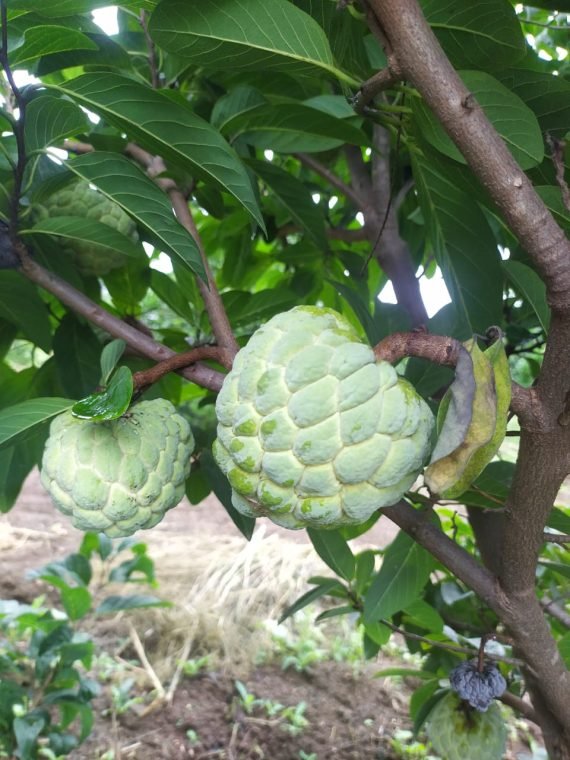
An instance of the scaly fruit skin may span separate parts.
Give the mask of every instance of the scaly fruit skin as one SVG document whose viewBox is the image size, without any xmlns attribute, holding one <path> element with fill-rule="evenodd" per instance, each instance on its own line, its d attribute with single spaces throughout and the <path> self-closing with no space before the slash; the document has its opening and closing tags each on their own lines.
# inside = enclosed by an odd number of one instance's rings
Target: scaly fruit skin
<svg viewBox="0 0 570 760">
<path fill-rule="evenodd" d="M 96 220 L 109 226 L 136 242 L 138 238 L 135 222 L 125 213 L 121 207 L 96 190 L 92 189 L 87 182 L 79 180 L 54 193 L 41 205 L 34 207 L 33 213 L 36 218 L 71 216 L 77 216 Z M 73 255 L 78 268 L 81 273 L 88 276 L 103 276 L 113 269 L 123 266 L 129 261 L 127 257 L 115 251 L 82 241 L 75 241 L 64 246 L 64 250 L 68 251 Z"/>
<path fill-rule="evenodd" d="M 506 743 L 506 728 L 497 703 L 493 703 L 485 713 L 470 708 L 460 701 L 456 694 L 450 692 L 441 699 L 430 713 L 426 727 L 428 735 L 437 753 L 445 760 L 503 760 Z"/>
<path fill-rule="evenodd" d="M 350 324 L 339 314 L 330 309 L 301 306 L 278 315 L 256 331 L 247 345 L 239 352 L 218 396 L 216 410 L 219 425 L 213 451 L 217 462 L 233 488 L 232 502 L 236 509 L 247 516 L 267 516 L 280 525 L 290 528 L 331 527 L 362 523 L 378 508 L 395 503 L 414 482 L 430 450 L 433 419 L 430 409 L 409 383 L 399 377 L 390 364 L 376 361 L 371 347 L 362 343 Z"/>
<path fill-rule="evenodd" d="M 70 411 L 61 414 L 52 422 L 42 461 L 41 480 L 57 507 L 70 518 L 77 529 L 103 532 L 112 538 L 132 535 L 136 530 L 150 528 L 162 520 L 166 511 L 177 505 L 184 496 L 185 480 L 189 473 L 191 455 L 194 448 L 194 440 L 189 424 L 166 399 L 139 402 L 125 415 L 115 420 L 104 422 L 94 422 L 73 417 Z"/>
</svg>

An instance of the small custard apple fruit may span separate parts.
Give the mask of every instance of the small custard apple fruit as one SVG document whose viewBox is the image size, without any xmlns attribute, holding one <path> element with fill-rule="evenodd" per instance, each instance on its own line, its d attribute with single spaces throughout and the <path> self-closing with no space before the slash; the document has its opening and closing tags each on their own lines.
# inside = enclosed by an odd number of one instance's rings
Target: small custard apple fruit
<svg viewBox="0 0 570 760">
<path fill-rule="evenodd" d="M 91 188 L 87 181 L 78 180 L 53 193 L 43 204 L 34 206 L 33 215 L 35 219 L 69 216 L 81 217 L 96 220 L 114 229 L 129 238 L 135 243 L 138 239 L 135 223 L 120 206 L 95 189 Z M 128 258 L 119 252 L 85 241 L 74 241 L 64 245 L 64 250 L 72 255 L 80 272 L 88 276 L 103 276 L 113 269 L 123 266 L 128 262 Z"/>
<path fill-rule="evenodd" d="M 41 481 L 58 508 L 71 519 L 75 528 L 106 533 L 111 538 L 132 535 L 136 530 L 150 528 L 161 521 L 166 511 L 177 505 L 184 496 L 185 480 L 189 473 L 191 455 L 194 448 L 194 440 L 189 424 L 166 399 L 156 399 L 135 404 L 126 415 L 114 420 L 99 422 L 75 418 L 69 410 L 55 418 L 51 425 L 41 467 Z"/>
<path fill-rule="evenodd" d="M 438 702 L 429 715 L 426 727 L 428 735 L 437 753 L 445 760 L 503 760 L 506 746 L 506 727 L 497 703 L 493 703 L 485 713 L 471 708 L 454 693 L 450 692 Z"/>
<path fill-rule="evenodd" d="M 398 376 L 391 364 L 376 360 L 371 347 L 362 343 L 353 328 L 341 315 L 327 308 L 300 306 L 272 318 L 254 333 L 247 345 L 238 352 L 232 369 L 225 379 L 216 404 L 218 423 L 213 455 L 232 486 L 232 502 L 236 509 L 247 516 L 267 516 L 280 525 L 290 528 L 331 528 L 364 522 L 376 509 L 395 503 L 414 482 L 431 449 L 433 418 L 431 411 L 409 383 Z"/>
</svg>

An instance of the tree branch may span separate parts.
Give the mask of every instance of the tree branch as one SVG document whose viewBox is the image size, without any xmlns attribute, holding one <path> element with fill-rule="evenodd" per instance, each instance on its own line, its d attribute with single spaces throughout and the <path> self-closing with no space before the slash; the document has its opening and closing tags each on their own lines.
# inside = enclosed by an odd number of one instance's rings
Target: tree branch
<svg viewBox="0 0 570 760">
<path fill-rule="evenodd" d="M 214 346 L 200 346 L 183 353 L 176 354 L 156 364 L 151 368 L 134 373 L 133 378 L 133 384 L 135 389 L 139 391 L 153 384 L 161 379 L 166 374 L 194 365 L 203 360 L 213 360 L 219 363 L 227 369 L 231 370 L 233 358 L 227 350 Z"/>
<path fill-rule="evenodd" d="M 238 351 L 239 347 L 233 335 L 232 329 L 206 257 L 202 242 L 192 216 L 185 196 L 172 179 L 159 176 L 167 169 L 161 158 L 152 155 L 133 143 L 129 143 L 125 151 L 146 169 L 148 174 L 169 196 L 176 215 L 180 223 L 193 237 L 199 250 L 207 279 L 207 284 L 198 276 L 197 281 L 210 321 L 218 345 L 227 349 L 235 355 Z"/>
<path fill-rule="evenodd" d="M 412 326 L 425 325 L 429 319 L 424 306 L 409 247 L 400 235 L 397 214 L 397 208 L 392 201 L 392 181 L 390 165 L 390 135 L 382 126 L 374 125 L 374 155 L 372 163 L 372 176 L 369 175 L 368 166 L 364 161 L 360 150 L 354 146 L 346 146 L 346 154 L 353 185 L 364 203 L 362 210 L 365 221 L 365 226 L 371 246 L 370 256 L 374 256 L 392 282 L 398 302 L 409 315 Z"/>
<path fill-rule="evenodd" d="M 540 604 L 544 611 L 564 625 L 565 627 L 570 629 L 570 614 L 554 601 L 547 596 L 543 596 L 540 600 Z"/>
<path fill-rule="evenodd" d="M 364 228 L 355 229 L 333 228 L 327 228 L 325 232 L 328 239 L 351 243 L 360 242 L 366 240 L 368 236 Z M 289 235 L 302 232 L 302 228 L 294 224 L 286 224 L 277 230 L 276 237 L 283 238 Z"/>
<path fill-rule="evenodd" d="M 318 174 L 349 200 L 350 200 L 357 209 L 361 209 L 363 201 L 355 190 L 350 186 L 345 183 L 336 175 L 326 167 L 310 155 L 303 153 L 295 153 L 294 156 L 305 166 Z"/>
<path fill-rule="evenodd" d="M 362 84 L 353 101 L 354 110 L 358 113 L 362 113 L 367 105 L 381 92 L 391 87 L 398 82 L 401 78 L 398 71 L 396 62 L 394 60 L 393 67 L 388 67 L 379 71 L 372 77 Z"/>
<path fill-rule="evenodd" d="M 543 534 L 543 538 L 545 542 L 560 544 L 565 544 L 570 543 L 570 535 L 561 534 L 557 534 L 545 531 Z"/>
<path fill-rule="evenodd" d="M 145 356 L 159 362 L 176 356 L 175 352 L 119 319 L 96 304 L 81 292 L 55 274 L 45 269 L 25 254 L 20 272 L 29 279 L 57 297 L 63 303 L 95 325 L 99 326 L 115 338 L 123 339 L 129 346 Z M 219 391 L 225 376 L 201 363 L 180 371 L 182 375 L 189 380 L 213 391 Z"/>
<path fill-rule="evenodd" d="M 475 175 L 486 189 L 511 228 L 529 254 L 547 286 L 548 299 L 552 309 L 570 311 L 570 243 L 542 201 L 506 146 L 451 65 L 426 21 L 416 0 L 366 0 L 387 39 L 403 74 L 418 90 L 464 156 Z"/>
<path fill-rule="evenodd" d="M 470 554 L 445 535 L 439 528 L 430 521 L 430 512 L 416 510 L 405 501 L 402 500 L 393 506 L 382 508 L 381 512 L 408 534 L 469 587 L 489 606 L 493 609 L 499 606 L 498 587 L 497 581 L 493 574 L 485 568 Z"/>
<path fill-rule="evenodd" d="M 424 359 L 443 366 L 455 367 L 461 350 L 465 350 L 460 341 L 449 337 L 429 334 L 421 331 L 404 333 L 393 333 L 382 340 L 374 348 L 374 352 L 377 359 L 387 361 L 394 364 L 406 357 L 414 357 Z M 511 409 L 521 420 L 535 429 L 539 422 L 535 390 L 525 388 L 512 381 L 512 388 Z"/>
</svg>

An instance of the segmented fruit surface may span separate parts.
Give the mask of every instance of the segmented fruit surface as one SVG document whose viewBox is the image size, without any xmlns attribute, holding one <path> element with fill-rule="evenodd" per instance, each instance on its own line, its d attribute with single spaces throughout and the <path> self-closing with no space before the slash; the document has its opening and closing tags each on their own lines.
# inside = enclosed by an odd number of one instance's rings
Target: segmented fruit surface
<svg viewBox="0 0 570 760">
<path fill-rule="evenodd" d="M 185 480 L 189 473 L 190 459 L 194 446 L 194 440 L 189 424 L 166 399 L 139 402 L 125 415 L 112 421 L 100 422 L 79 419 L 66 412 L 60 415 L 52 422 L 42 461 L 41 476 L 42 483 L 59 509 L 71 518 L 76 529 L 103 532 L 112 537 L 127 536 L 142 528 L 151 528 L 163 519 L 165 512 L 178 504 L 184 495 Z"/>
<path fill-rule="evenodd" d="M 269 516 L 274 522 L 290 528 L 339 526 L 364 522 L 376 509 L 395 503 L 415 481 L 430 451 L 433 417 L 429 408 L 408 382 L 398 376 L 391 364 L 376 361 L 371 347 L 363 343 L 344 317 L 330 309 L 301 306 L 276 316 L 259 329 L 237 356 L 215 404 L 219 424 L 213 454 L 232 486 L 234 507 L 248 516 Z"/>
</svg>

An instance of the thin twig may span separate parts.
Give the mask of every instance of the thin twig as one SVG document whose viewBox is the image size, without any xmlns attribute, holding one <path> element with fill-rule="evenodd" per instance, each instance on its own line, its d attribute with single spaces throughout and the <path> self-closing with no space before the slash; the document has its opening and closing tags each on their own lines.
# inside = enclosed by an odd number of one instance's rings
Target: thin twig
<svg viewBox="0 0 570 760">
<path fill-rule="evenodd" d="M 543 535 L 544 541 L 547 542 L 559 544 L 565 544 L 570 543 L 570 535 L 562 534 L 557 534 L 545 531 Z"/>
<path fill-rule="evenodd" d="M 132 623 L 129 623 L 129 634 L 136 652 L 147 675 L 158 695 L 159 699 L 164 699 L 165 695 L 165 691 L 163 686 L 155 671 L 147 658 L 143 645 L 137 632 Z"/>
<path fill-rule="evenodd" d="M 540 600 L 540 604 L 544 611 L 564 625 L 565 627 L 570 629 L 570 614 L 552 599 L 545 595 Z"/>
<path fill-rule="evenodd" d="M 21 271 L 27 278 L 54 295 L 64 304 L 113 336 L 125 340 L 127 345 L 147 357 L 156 361 L 162 361 L 176 355 L 175 352 L 110 313 L 92 301 L 82 292 L 78 290 L 54 273 L 47 270 L 28 256 L 24 256 Z M 179 371 L 185 378 L 201 386 L 219 392 L 224 379 L 224 375 L 203 364 L 197 364 Z"/>
<path fill-rule="evenodd" d="M 294 156 L 304 165 L 319 175 L 331 185 L 341 192 L 344 196 L 352 202 L 357 209 L 363 208 L 363 199 L 356 193 L 352 187 L 344 182 L 326 167 L 310 155 L 303 153 L 295 153 Z"/>
<path fill-rule="evenodd" d="M 156 53 L 156 48 L 152 39 L 149 34 L 145 10 L 141 10 L 140 13 L 139 22 L 143 30 L 145 37 L 148 53 L 148 58 L 151 75 L 151 81 L 153 89 L 159 89 L 160 85 L 160 79 L 158 67 L 158 63 Z"/>
<path fill-rule="evenodd" d="M 434 647 L 439 648 L 458 653 L 467 654 L 472 656 L 477 654 L 477 650 L 472 648 L 463 647 L 434 640 L 405 630 L 395 625 L 389 621 L 381 620 L 379 622 L 389 628 L 394 632 L 398 633 L 408 639 L 427 644 Z M 524 665 L 523 661 L 516 658 L 511 658 L 499 655 L 487 653 L 485 657 L 498 661 L 515 666 L 520 667 Z"/>
<path fill-rule="evenodd" d="M 179 222 L 193 237 L 199 250 L 206 276 L 207 282 L 197 277 L 197 281 L 216 340 L 218 345 L 230 351 L 235 356 L 239 348 L 232 331 L 230 323 L 206 257 L 202 242 L 184 194 L 172 179 L 161 176 L 165 171 L 166 167 L 162 159 L 149 153 L 134 143 L 129 143 L 126 148 L 126 152 L 146 169 L 148 175 L 169 195 L 173 209 Z"/>
<path fill-rule="evenodd" d="M 202 346 L 190 350 L 186 352 L 177 354 L 158 363 L 149 369 L 136 372 L 133 376 L 133 383 L 135 390 L 139 391 L 157 382 L 165 375 L 193 365 L 204 360 L 213 360 L 218 362 L 227 369 L 231 369 L 232 363 L 232 356 L 227 350 L 214 346 Z"/>
<path fill-rule="evenodd" d="M 517 711 L 527 719 L 540 726 L 540 722 L 536 713 L 532 706 L 527 702 L 521 698 L 507 691 L 505 691 L 498 699 L 504 704 Z"/>
<path fill-rule="evenodd" d="M 565 178 L 565 159 L 564 157 L 566 142 L 555 138 L 547 132 L 546 137 L 547 143 L 551 151 L 551 156 L 555 171 L 556 180 L 560 188 L 562 196 L 563 203 L 567 210 L 570 211 L 570 189 Z"/>
<path fill-rule="evenodd" d="M 356 229 L 330 228 L 326 229 L 325 233 L 328 239 L 351 243 L 364 241 L 368 238 L 364 227 Z M 286 224 L 278 229 L 275 234 L 277 238 L 283 238 L 289 235 L 302 232 L 302 228 L 294 224 Z"/>
<path fill-rule="evenodd" d="M 362 113 L 366 106 L 381 92 L 391 87 L 401 78 L 397 73 L 388 67 L 379 71 L 360 86 L 360 88 L 353 101 L 354 110 L 358 113 Z"/>
</svg>

